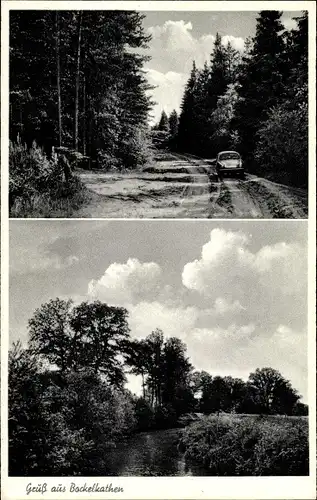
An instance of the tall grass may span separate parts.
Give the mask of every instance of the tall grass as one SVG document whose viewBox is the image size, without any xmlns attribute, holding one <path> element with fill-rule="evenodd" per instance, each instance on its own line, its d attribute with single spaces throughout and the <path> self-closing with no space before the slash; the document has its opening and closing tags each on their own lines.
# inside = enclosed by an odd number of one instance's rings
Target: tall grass
<svg viewBox="0 0 317 500">
<path fill-rule="evenodd" d="M 71 169 L 65 169 L 60 160 L 56 155 L 48 159 L 43 150 L 34 143 L 30 149 L 19 141 L 15 143 L 10 142 L 9 157 L 9 201 L 10 217 L 19 217 L 23 218 L 32 217 L 70 217 L 74 211 L 89 199 L 89 192 L 83 185 L 76 175 L 72 173 Z"/>
<path fill-rule="evenodd" d="M 253 416 L 245 417 L 226 415 L 206 417 L 202 420 L 186 428 L 179 444 L 180 448 L 184 450 L 186 459 L 198 463 L 209 471 L 210 475 L 221 476 L 254 476 L 309 475 L 308 426 L 308 420 L 300 417 L 289 418 L 279 417 L 270 418 Z"/>
</svg>

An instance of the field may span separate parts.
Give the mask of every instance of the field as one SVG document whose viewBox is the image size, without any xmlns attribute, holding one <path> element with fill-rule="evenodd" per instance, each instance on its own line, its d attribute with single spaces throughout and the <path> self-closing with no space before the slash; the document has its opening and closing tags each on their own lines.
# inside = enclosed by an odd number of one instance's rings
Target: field
<svg viewBox="0 0 317 500">
<path fill-rule="evenodd" d="M 241 415 L 220 414 L 219 416 L 205 416 L 199 421 L 187 427 L 180 439 L 179 448 L 185 452 L 185 459 L 194 462 L 208 470 L 210 475 L 227 476 L 270 476 L 309 475 L 308 418 L 304 417 Z"/>
</svg>

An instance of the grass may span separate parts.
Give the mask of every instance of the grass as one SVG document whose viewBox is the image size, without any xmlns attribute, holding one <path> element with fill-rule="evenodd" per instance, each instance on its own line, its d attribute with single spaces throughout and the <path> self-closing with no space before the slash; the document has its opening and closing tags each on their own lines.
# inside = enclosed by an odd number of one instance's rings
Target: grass
<svg viewBox="0 0 317 500">
<path fill-rule="evenodd" d="M 180 440 L 179 446 L 185 453 L 186 460 L 192 461 L 207 469 L 210 475 L 221 476 L 292 476 L 309 474 L 308 425 L 308 419 L 301 417 L 268 416 L 268 417 L 240 415 L 221 414 L 217 416 L 208 416 L 186 428 Z"/>
<path fill-rule="evenodd" d="M 53 196 L 50 192 L 43 192 L 35 191 L 30 194 L 26 192 L 20 196 L 16 197 L 13 204 L 10 209 L 10 218 L 67 218 L 72 216 L 74 212 L 80 208 L 84 204 L 89 202 L 91 195 L 90 191 L 86 188 L 78 178 L 74 176 L 67 188 Z"/>
</svg>

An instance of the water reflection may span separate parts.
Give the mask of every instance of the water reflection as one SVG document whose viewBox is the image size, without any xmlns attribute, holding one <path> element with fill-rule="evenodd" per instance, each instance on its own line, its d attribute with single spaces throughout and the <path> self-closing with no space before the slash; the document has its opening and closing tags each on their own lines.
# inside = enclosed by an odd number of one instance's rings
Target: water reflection
<svg viewBox="0 0 317 500">
<path fill-rule="evenodd" d="M 106 458 L 106 468 L 105 475 L 112 476 L 197 476 L 207 475 L 206 471 L 196 467 L 190 466 L 186 463 L 184 456 L 177 448 L 178 441 L 181 430 L 177 429 L 171 429 L 159 431 L 142 433 L 138 434 L 124 443 L 119 444 L 116 449 L 110 450 Z"/>
</svg>

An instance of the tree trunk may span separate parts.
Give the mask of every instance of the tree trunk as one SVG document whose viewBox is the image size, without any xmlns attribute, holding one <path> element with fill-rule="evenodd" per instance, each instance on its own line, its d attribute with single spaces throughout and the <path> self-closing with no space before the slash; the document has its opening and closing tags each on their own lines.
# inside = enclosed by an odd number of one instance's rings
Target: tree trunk
<svg viewBox="0 0 317 500">
<path fill-rule="evenodd" d="M 86 155 L 86 131 L 86 78 L 84 74 L 83 91 L 83 154 Z"/>
<path fill-rule="evenodd" d="M 75 96 L 75 102 L 74 125 L 74 149 L 78 152 L 78 128 L 79 106 L 79 98 L 80 76 L 80 67 L 81 45 L 82 19 L 83 14 L 81 10 L 78 14 L 77 42 L 76 70 Z"/>
<path fill-rule="evenodd" d="M 60 147 L 62 144 L 62 121 L 61 100 L 61 96 L 60 73 L 60 30 L 59 13 L 60 12 L 56 11 L 56 65 L 57 87 L 57 93 L 58 115 L 58 143 Z"/>
</svg>

